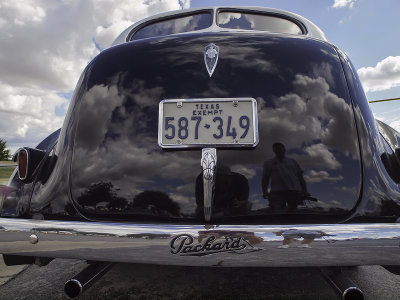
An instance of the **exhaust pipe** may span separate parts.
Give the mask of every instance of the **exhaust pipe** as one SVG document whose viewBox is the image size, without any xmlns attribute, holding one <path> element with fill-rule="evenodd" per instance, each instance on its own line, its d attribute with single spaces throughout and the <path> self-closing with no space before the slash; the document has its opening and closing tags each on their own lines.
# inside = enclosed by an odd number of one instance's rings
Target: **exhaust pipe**
<svg viewBox="0 0 400 300">
<path fill-rule="evenodd" d="M 339 294 L 343 300 L 364 300 L 364 294 L 354 283 L 347 275 L 342 272 L 341 268 L 319 268 L 324 277 L 328 282 Z"/>
<path fill-rule="evenodd" d="M 64 286 L 64 291 L 67 296 L 71 298 L 75 298 L 79 296 L 87 289 L 106 273 L 108 272 L 113 265 L 113 263 L 107 262 L 96 262 L 91 264 L 78 274 L 71 279 L 66 282 Z"/>
</svg>

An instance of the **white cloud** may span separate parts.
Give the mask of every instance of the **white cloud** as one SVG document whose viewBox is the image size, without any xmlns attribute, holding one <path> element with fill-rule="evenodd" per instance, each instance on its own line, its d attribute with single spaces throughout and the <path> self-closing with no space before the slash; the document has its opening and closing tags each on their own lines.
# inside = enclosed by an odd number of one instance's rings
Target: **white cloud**
<svg viewBox="0 0 400 300">
<path fill-rule="evenodd" d="M 249 168 L 243 165 L 238 164 L 231 166 L 231 171 L 234 172 L 236 172 L 244 176 L 248 179 L 251 179 L 255 177 L 256 175 L 256 170 L 254 169 Z"/>
<path fill-rule="evenodd" d="M 190 4 L 190 1 L 167 0 L 158 0 L 142 1 L 142 3 L 135 1 L 116 0 L 112 1 L 108 0 L 103 0 L 99 1 L 94 1 L 95 10 L 98 14 L 99 20 L 101 20 L 96 28 L 95 41 L 103 48 L 110 46 L 114 39 L 125 29 L 131 24 L 151 15 L 166 11 L 177 10 L 183 8 L 188 8 Z M 183 2 L 181 6 L 180 2 Z"/>
<path fill-rule="evenodd" d="M 400 120 L 399 116 L 400 112 L 400 107 L 394 108 L 396 107 L 391 107 L 386 110 L 378 113 L 373 111 L 374 117 L 374 118 L 387 124 L 393 128 L 400 132 Z M 376 108 L 374 104 L 371 108 L 372 109 Z"/>
<path fill-rule="evenodd" d="M 224 155 L 224 162 L 229 165 L 241 164 L 246 163 L 240 159 L 257 163 L 263 159 L 273 158 L 272 142 L 282 142 L 288 151 L 296 149 L 302 144 L 302 152 L 288 155 L 296 160 L 304 170 L 311 168 L 317 170 L 337 170 L 343 167 L 335 153 L 339 152 L 355 160 L 359 157 L 358 141 L 354 137 L 356 133 L 351 121 L 355 117 L 351 108 L 342 98 L 330 91 L 330 86 L 324 78 L 320 77 L 314 78 L 305 75 L 297 74 L 293 82 L 293 91 L 283 95 L 274 100 L 274 106 L 264 104 L 265 100 L 261 97 L 257 98 L 258 106 L 259 137 L 260 141 L 271 141 L 270 147 L 266 147 L 267 143 L 260 143 L 256 151 L 251 156 L 239 156 L 234 153 Z"/>
<path fill-rule="evenodd" d="M 389 125 L 393 128 L 397 130 L 399 133 L 400 131 L 400 120 L 396 120 L 396 121 L 391 122 Z"/>
<path fill-rule="evenodd" d="M 341 165 L 336 159 L 334 155 L 330 152 L 324 144 L 314 144 L 314 145 L 307 147 L 304 150 L 305 155 L 306 153 L 306 158 L 308 162 L 308 165 L 316 164 L 316 167 L 321 165 L 321 164 L 327 169 L 338 169 L 342 166 Z M 305 161 L 305 158 L 303 158 L 303 161 Z"/>
<path fill-rule="evenodd" d="M 339 187 L 335 187 L 335 189 L 341 191 L 354 194 L 357 193 L 358 189 L 356 186 L 350 187 L 345 186 L 341 186 Z"/>
<path fill-rule="evenodd" d="M 23 1 L 3 1 L 0 5 L 0 9 L 2 12 L 0 19 L 0 26 L 8 22 L 9 23 L 17 25 L 24 25 L 27 23 L 36 22 L 40 22 L 46 15 L 45 11 L 42 7 L 38 6 L 36 1 L 28 0 Z"/>
<path fill-rule="evenodd" d="M 25 146 L 34 146 L 43 139 L 50 133 L 61 126 L 64 117 L 55 115 L 55 109 L 58 108 L 65 110 L 68 104 L 68 100 L 63 97 L 59 96 L 56 92 L 44 89 L 43 90 L 14 87 L 0 82 L 0 127 L 1 137 L 7 141 L 7 145 L 13 153 L 20 147 Z"/>
<path fill-rule="evenodd" d="M 334 0 L 334 1 L 333 7 L 336 8 L 347 7 L 352 8 L 354 5 L 356 1 L 357 0 Z"/>
<path fill-rule="evenodd" d="M 364 67 L 357 70 L 359 76 L 365 90 L 367 92 L 386 90 L 400 85 L 400 56 L 390 56 L 377 63 L 376 67 Z"/>
<path fill-rule="evenodd" d="M 335 181 L 333 182 L 339 181 L 344 179 L 344 177 L 342 176 L 335 176 L 337 177 L 331 176 L 328 172 L 324 171 L 320 171 L 310 170 L 304 174 L 304 178 L 306 182 L 310 183 L 314 183 L 324 181 Z"/>
<path fill-rule="evenodd" d="M 81 72 L 91 59 L 101 51 L 97 47 L 107 48 L 121 31 L 136 21 L 157 13 L 189 7 L 191 0 L 145 0 L 139 1 L 107 0 L 54 1 L 38 0 L 1 0 L 0 6 L 0 137 L 6 140 L 9 147 L 14 150 L 20 146 L 34 146 L 50 133 L 61 126 L 63 118 L 55 113 L 56 108 L 67 109 L 68 101 L 59 93 L 69 93 L 73 90 Z"/>
</svg>

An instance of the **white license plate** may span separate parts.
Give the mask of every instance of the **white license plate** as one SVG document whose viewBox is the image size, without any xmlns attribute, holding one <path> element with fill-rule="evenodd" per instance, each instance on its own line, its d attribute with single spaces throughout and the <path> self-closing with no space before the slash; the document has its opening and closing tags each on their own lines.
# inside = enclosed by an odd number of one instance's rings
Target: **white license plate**
<svg viewBox="0 0 400 300">
<path fill-rule="evenodd" d="M 177 148 L 200 147 L 255 147 L 258 143 L 257 101 L 253 98 L 209 98 L 205 99 L 174 99 L 161 101 L 159 105 L 159 122 L 158 139 L 159 145 L 163 148 Z"/>
</svg>

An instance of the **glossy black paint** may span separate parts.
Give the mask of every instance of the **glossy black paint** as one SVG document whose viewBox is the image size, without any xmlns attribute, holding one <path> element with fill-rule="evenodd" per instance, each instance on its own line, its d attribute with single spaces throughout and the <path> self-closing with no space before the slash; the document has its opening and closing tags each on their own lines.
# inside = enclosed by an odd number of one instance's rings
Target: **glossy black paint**
<svg viewBox="0 0 400 300">
<path fill-rule="evenodd" d="M 36 146 L 36 149 L 38 149 L 46 151 L 50 151 L 56 144 L 58 140 L 61 130 L 62 129 L 58 129 L 51 134 L 45 139 Z"/>
<path fill-rule="evenodd" d="M 379 130 L 369 106 L 363 89 L 356 70 L 346 55 L 338 49 L 348 84 L 349 91 L 353 100 L 357 127 L 359 136 L 359 140 L 363 165 L 363 172 L 362 197 L 356 211 L 349 219 L 356 218 L 364 221 L 366 217 L 386 217 L 392 221 L 396 221 L 400 214 L 400 190 L 399 186 L 390 176 L 382 160 L 382 154 L 387 153 L 387 150 L 384 145 Z M 386 130 L 391 131 L 393 136 L 398 136 L 398 133 L 393 129 L 387 126 Z"/>
<path fill-rule="evenodd" d="M 39 214 L 48 219 L 70 218 L 113 219 L 146 222 L 179 222 L 202 223 L 201 149 L 164 151 L 157 144 L 158 122 L 158 104 L 162 99 L 183 98 L 234 97 L 253 97 L 258 101 L 259 113 L 260 144 L 254 149 L 218 149 L 218 164 L 213 223 L 256 223 L 261 224 L 289 222 L 336 222 L 363 216 L 399 216 L 399 187 L 389 176 L 381 159 L 382 150 L 381 141 L 356 73 L 345 55 L 329 44 L 308 38 L 248 33 L 199 33 L 131 42 L 104 51 L 92 61 L 83 74 L 71 102 L 54 154 L 57 161 L 47 182 L 35 182 L 29 206 L 20 197 L 19 205 L 32 214 Z M 263 195 L 261 180 L 265 162 L 274 158 L 272 144 L 279 141 L 286 146 L 286 156 L 300 164 L 309 194 L 308 200 L 300 199 L 293 209 L 285 205 L 274 211 Z M 211 79 L 206 70 L 203 57 L 204 46 L 215 42 L 220 48 L 220 57 L 217 67 Z"/>
<path fill-rule="evenodd" d="M 71 191 L 75 204 L 85 214 L 93 218 L 118 217 L 133 219 L 142 215 L 201 220 L 201 189 L 196 189 L 196 179 L 201 172 L 199 163 L 200 149 L 181 151 L 164 151 L 157 144 L 158 122 L 158 104 L 162 99 L 220 97 L 252 97 L 258 100 L 259 116 L 260 142 L 256 149 L 238 150 L 218 149 L 218 163 L 214 219 L 252 215 L 287 214 L 286 209 L 271 211 L 267 201 L 262 197 L 261 176 L 265 160 L 273 159 L 272 144 L 277 141 L 285 144 L 288 156 L 296 159 L 304 169 L 309 191 L 317 201 L 300 202 L 298 209 L 289 213 L 342 214 L 352 209 L 357 201 L 360 184 L 360 161 L 352 110 L 340 62 L 334 49 L 326 44 L 309 39 L 249 34 L 235 36 L 224 34 L 202 34 L 176 38 L 170 37 L 144 42 L 131 43 L 105 52 L 96 59 L 80 108 L 72 162 Z M 137 197 L 148 192 L 162 193 L 179 207 L 179 214 L 163 209 L 149 197 L 147 208 L 135 209 Z M 213 77 L 209 78 L 203 62 L 204 46 L 211 42 L 220 46 L 219 63 Z"/>
<path fill-rule="evenodd" d="M 38 144 L 35 148 L 42 151 L 45 151 L 46 154 L 43 161 L 38 162 L 39 166 L 32 181 L 23 183 L 19 178 L 17 173 L 15 173 L 11 181 L 10 187 L 2 196 L 0 192 L 0 197 L 4 197 L 3 204 L 0 211 L 0 215 L 6 217 L 14 217 L 18 216 L 23 217 L 30 217 L 29 206 L 34 188 L 37 182 L 40 181 L 46 182 L 51 173 L 56 161 L 56 156 L 50 153 L 57 143 L 61 129 L 58 129 Z"/>
</svg>

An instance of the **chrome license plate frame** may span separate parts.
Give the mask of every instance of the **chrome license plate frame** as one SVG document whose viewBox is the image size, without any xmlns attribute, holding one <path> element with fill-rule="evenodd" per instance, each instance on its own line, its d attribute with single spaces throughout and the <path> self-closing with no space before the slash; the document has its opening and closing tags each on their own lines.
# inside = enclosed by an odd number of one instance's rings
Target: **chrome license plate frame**
<svg viewBox="0 0 400 300">
<path fill-rule="evenodd" d="M 253 98 L 247 97 L 245 98 L 208 98 L 174 99 L 164 99 L 159 104 L 158 144 L 162 148 L 185 148 L 224 147 L 256 147 L 259 141 L 258 134 L 258 126 L 257 101 Z"/>
</svg>

